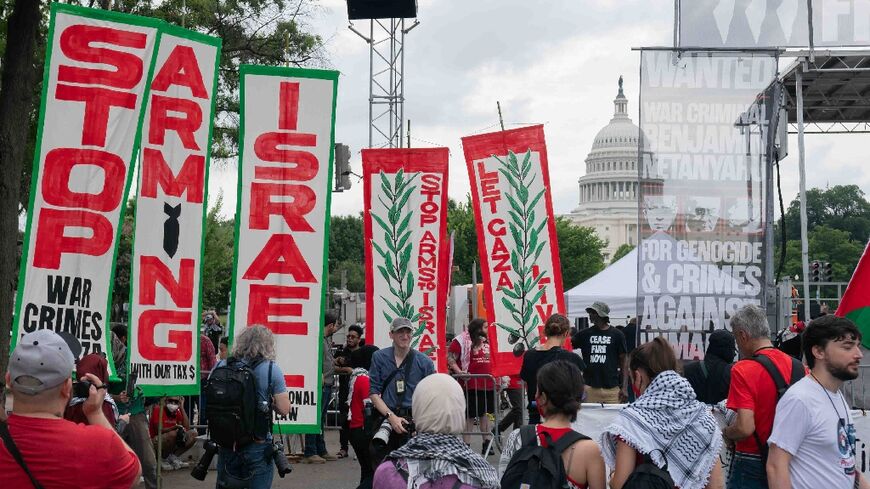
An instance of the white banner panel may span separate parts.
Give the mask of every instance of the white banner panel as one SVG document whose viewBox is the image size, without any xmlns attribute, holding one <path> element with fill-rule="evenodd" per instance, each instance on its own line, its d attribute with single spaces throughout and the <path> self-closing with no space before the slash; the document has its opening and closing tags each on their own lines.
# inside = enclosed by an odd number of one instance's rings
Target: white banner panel
<svg viewBox="0 0 870 489">
<path fill-rule="evenodd" d="M 99 10 L 87 9 L 54 3 L 51 7 L 51 23 L 47 47 L 39 131 L 37 136 L 27 228 L 23 252 L 12 343 L 13 348 L 21 334 L 39 329 L 70 333 L 82 343 L 82 355 L 102 352 L 108 356 L 111 375 L 115 374 L 108 326 L 119 224 L 132 175 L 131 167 L 140 127 L 143 102 L 147 94 L 155 46 L 159 36 L 160 21 Z"/>
<path fill-rule="evenodd" d="M 199 394 L 199 321 L 201 305 L 201 267 L 207 198 L 206 194 L 211 133 L 221 40 L 174 27 L 163 30 L 156 57 L 156 66 L 144 119 L 133 249 L 129 346 L 130 372 L 138 374 L 138 384 L 147 396 Z"/>
<path fill-rule="evenodd" d="M 264 325 L 276 334 L 278 360 L 289 389 L 292 409 L 288 419 L 275 420 L 283 433 L 320 433 L 322 326 L 328 282 L 326 255 L 327 251 L 334 142 L 334 120 L 338 72 L 323 70 L 242 66 L 241 71 L 241 135 L 239 171 L 240 188 L 236 218 L 236 254 L 230 335 L 236 338 L 247 326 Z"/>
</svg>

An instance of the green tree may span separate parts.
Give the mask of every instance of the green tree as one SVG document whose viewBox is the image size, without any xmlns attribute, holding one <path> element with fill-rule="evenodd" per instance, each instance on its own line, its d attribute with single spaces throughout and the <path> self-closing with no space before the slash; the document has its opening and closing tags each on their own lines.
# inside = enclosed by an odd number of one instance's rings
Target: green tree
<svg viewBox="0 0 870 489">
<path fill-rule="evenodd" d="M 614 263 L 628 254 L 636 248 L 636 246 L 628 244 L 629 243 L 624 243 L 615 251 L 610 263 Z"/>
<path fill-rule="evenodd" d="M 362 214 L 355 216 L 331 216 L 329 247 L 329 288 L 340 288 L 342 272 L 346 272 L 348 291 L 365 292 L 364 244 L 365 245 Z"/>
<path fill-rule="evenodd" d="M 563 286 L 565 292 L 604 269 L 604 263 L 602 253 L 606 243 L 599 238 L 593 228 L 574 225 L 567 219 L 561 216 L 556 218 L 556 229 L 558 240 Z"/>
<path fill-rule="evenodd" d="M 448 199 L 448 234 L 452 234 L 454 238 L 452 285 L 472 284 L 472 269 L 476 269 L 478 284 L 482 281 L 478 248 L 478 241 L 473 212 L 473 208 L 470 194 L 468 194 L 464 203 L 460 203 L 452 199 Z"/>
<path fill-rule="evenodd" d="M 223 198 L 220 194 L 206 216 L 205 235 L 204 234 L 205 245 L 202 266 L 202 294 L 201 301 L 203 308 L 213 308 L 219 311 L 227 309 L 229 302 L 229 294 L 231 290 L 234 253 L 234 218 L 225 219 L 220 217 L 223 202 Z"/>
<path fill-rule="evenodd" d="M 810 259 L 830 262 L 832 270 L 832 282 L 845 282 L 849 281 L 864 249 L 864 244 L 850 239 L 847 232 L 822 225 L 814 227 L 808 234 L 808 248 Z M 783 276 L 788 277 L 801 276 L 801 257 L 799 240 L 789 240 L 787 244 L 786 262 L 784 267 Z"/>
</svg>

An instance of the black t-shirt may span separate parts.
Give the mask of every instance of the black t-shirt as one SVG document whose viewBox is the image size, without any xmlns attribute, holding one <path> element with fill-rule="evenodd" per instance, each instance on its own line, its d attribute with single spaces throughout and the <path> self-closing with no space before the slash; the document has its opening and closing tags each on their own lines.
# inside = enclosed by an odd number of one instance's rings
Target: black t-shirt
<svg viewBox="0 0 870 489">
<path fill-rule="evenodd" d="M 587 365 L 584 376 L 587 385 L 596 388 L 611 388 L 619 386 L 619 356 L 626 353 L 625 337 L 622 332 L 613 327 L 602 330 L 594 326 L 577 333 L 572 339 L 572 346 L 576 349 L 580 349 L 584 360 Z"/>
<path fill-rule="evenodd" d="M 520 377 L 527 385 L 527 393 L 529 401 L 534 399 L 537 388 L 537 374 L 539 369 L 546 364 L 554 361 L 561 360 L 567 361 L 576 365 L 582 372 L 586 367 L 582 359 L 577 354 L 560 348 L 556 347 L 548 350 L 530 350 L 525 353 L 520 373 Z"/>
</svg>

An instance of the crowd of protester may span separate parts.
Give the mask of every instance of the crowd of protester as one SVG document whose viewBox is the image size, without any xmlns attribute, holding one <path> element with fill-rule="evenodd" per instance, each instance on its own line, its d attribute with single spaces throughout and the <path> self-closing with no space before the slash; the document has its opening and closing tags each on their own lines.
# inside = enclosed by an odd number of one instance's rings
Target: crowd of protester
<svg viewBox="0 0 870 489">
<path fill-rule="evenodd" d="M 323 431 L 305 437 L 305 463 L 321 463 L 350 456 L 351 447 L 359 466 L 359 489 L 379 488 L 452 489 L 540 487 L 587 489 L 654 487 L 751 489 L 760 488 L 870 488 L 856 462 L 856 434 L 849 404 L 840 391 L 843 383 L 859 376 L 861 333 L 851 321 L 829 314 L 813 320 L 802 333 L 801 361 L 774 347 L 764 310 L 748 305 L 730 315 L 730 330 L 710 333 L 704 360 L 683 364 L 663 336 L 639 345 L 636 320 L 631 330 L 611 327 L 607 304 L 596 303 L 588 308 L 591 327 L 573 334 L 567 317 L 554 313 L 543 325 L 544 342 L 525 352 L 518 377 L 493 378 L 487 322 L 477 318 L 448 345 L 449 374 L 438 374 L 430 357 L 412 347 L 413 322 L 396 317 L 389 326 L 391 346 L 381 349 L 365 344 L 363 327 L 350 325 L 343 350 L 332 356 L 332 336 L 342 325 L 335 314 L 325 315 L 322 420 L 337 377 L 340 447 L 334 456 L 328 452 Z M 13 395 L 13 412 L 0 427 L 5 442 L 0 451 L 0 487 L 129 487 L 142 479 L 147 487 L 156 487 L 157 452 L 163 470 L 187 467 L 179 457 L 195 444 L 199 433 L 191 425 L 191 412 L 197 411 L 200 424 L 207 424 L 205 396 L 147 398 L 127 384 L 111 396 L 107 360 L 103 355 L 86 355 L 77 361 L 69 338 L 44 330 L 22 336 L 10 357 L 6 383 Z M 249 368 L 255 380 L 257 401 L 271 408 L 254 423 L 249 443 L 217 448 L 217 486 L 271 487 L 275 471 L 271 423 L 273 414 L 287 415 L 291 404 L 282 373 L 275 360 L 275 340 L 267 327 L 249 327 L 234 340 L 232 353 L 213 312 L 204 317 L 200 349 L 210 357 L 200 366 L 204 376 L 230 366 Z M 617 404 L 629 400 L 595 440 L 571 429 L 584 402 Z M 125 366 L 126 328 L 112 328 L 115 367 Z M 488 460 L 492 444 L 507 433 L 496 468 Z M 101 471 L 84 470 L 74 462 L 85 457 Z M 499 425 L 492 424 L 491 415 L 500 410 L 506 414 Z M 472 447 L 472 433 L 481 443 L 480 451 Z M 716 410 L 727 413 L 723 421 L 713 416 Z M 522 425 L 524 407 L 530 423 Z M 523 406 L 523 383 L 529 398 Z"/>
</svg>

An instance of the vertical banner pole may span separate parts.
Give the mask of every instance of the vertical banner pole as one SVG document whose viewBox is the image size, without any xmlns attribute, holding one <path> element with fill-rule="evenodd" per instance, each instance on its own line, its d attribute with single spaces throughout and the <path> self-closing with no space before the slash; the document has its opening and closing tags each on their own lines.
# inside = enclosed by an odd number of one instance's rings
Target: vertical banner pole
<svg viewBox="0 0 870 489">
<path fill-rule="evenodd" d="M 808 240 L 807 217 L 806 184 L 805 148 L 804 133 L 803 86 L 803 63 L 796 71 L 796 84 L 798 139 L 800 207 L 801 259 L 803 286 L 803 294 L 804 320 L 808 322 L 810 318 L 810 297 Z"/>
</svg>

